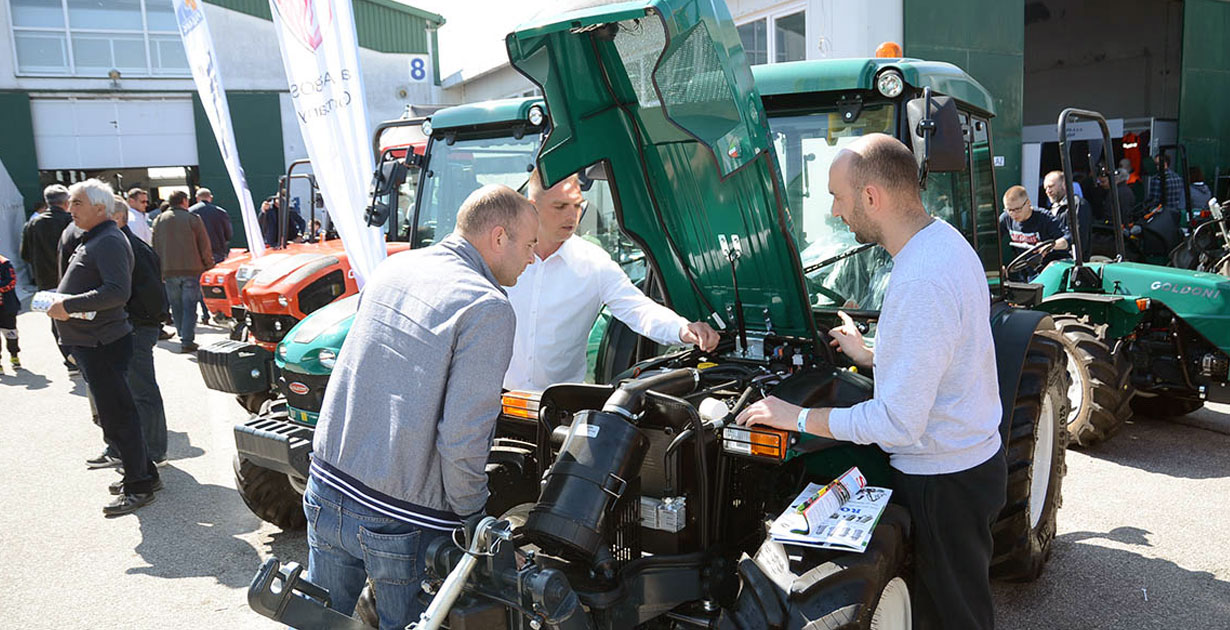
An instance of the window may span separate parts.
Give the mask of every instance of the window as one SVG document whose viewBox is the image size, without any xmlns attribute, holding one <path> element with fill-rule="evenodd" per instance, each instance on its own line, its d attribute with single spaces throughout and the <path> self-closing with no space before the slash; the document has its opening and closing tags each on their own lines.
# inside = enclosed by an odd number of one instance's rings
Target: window
<svg viewBox="0 0 1230 630">
<path fill-rule="evenodd" d="M 106 76 L 114 69 L 126 76 L 189 76 L 190 72 L 170 2 L 163 0 L 11 0 L 13 37 L 19 75 Z"/>
<path fill-rule="evenodd" d="M 780 13 L 756 18 L 737 27 L 749 65 L 805 60 L 807 57 L 806 22 L 806 10 L 799 9 L 788 13 Z"/>
</svg>

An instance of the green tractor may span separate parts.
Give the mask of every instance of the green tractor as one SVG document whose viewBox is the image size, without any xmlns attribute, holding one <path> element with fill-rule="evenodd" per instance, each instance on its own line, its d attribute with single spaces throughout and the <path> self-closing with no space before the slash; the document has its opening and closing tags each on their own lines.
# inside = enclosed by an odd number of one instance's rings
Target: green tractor
<svg viewBox="0 0 1230 630">
<path fill-rule="evenodd" d="M 1124 230 L 1115 229 L 1117 259 L 1108 262 L 1081 264 L 1080 249 L 1088 244 L 1073 242 L 1073 261 L 1055 261 L 1044 267 L 1030 285 L 1012 285 L 1018 304 L 1052 313 L 1056 324 L 1065 337 L 1072 383 L 1069 432 L 1076 443 L 1086 447 L 1110 436 L 1135 412 L 1161 418 L 1180 416 L 1199 409 L 1205 401 L 1230 403 L 1230 280 L 1224 275 L 1124 261 Z M 1073 194 L 1068 125 L 1079 118 L 1099 123 L 1104 141 L 1103 164 L 1114 164 L 1107 124 L 1098 112 L 1067 108 L 1059 116 L 1060 152 L 1069 197 Z M 1052 243 L 1042 241 L 1007 265 L 1010 271 L 1038 270 Z M 1123 226 L 1117 197 L 1111 194 L 1114 225 Z"/>
<path fill-rule="evenodd" d="M 768 393 L 808 406 L 847 406 L 870 398 L 874 381 L 833 353 L 824 334 L 842 309 L 874 327 L 890 263 L 882 253 L 859 245 L 830 218 L 825 179 L 836 151 L 861 134 L 883 130 L 914 146 L 928 185 L 928 203 L 963 232 L 998 272 L 999 247 L 990 137 L 991 98 L 981 86 L 952 65 L 901 59 L 796 62 L 758 69 L 754 81 L 723 3 L 646 0 L 592 9 L 522 28 L 507 39 L 513 65 L 543 89 L 551 120 L 536 159 L 547 183 L 583 171 L 610 188 L 620 231 L 645 253 L 653 288 L 682 316 L 716 322 L 724 340 L 713 354 L 686 349 L 645 357 L 633 350 L 634 367 L 606 383 L 560 384 L 505 405 L 489 467 L 491 518 L 467 524 L 468 554 L 450 540 L 429 548 L 433 628 L 446 616 L 452 628 L 804 627 L 909 628 L 909 516 L 893 506 L 885 512 L 865 553 L 785 548 L 765 537 L 765 519 L 779 512 L 809 482 L 826 483 L 857 464 L 873 485 L 891 485 L 886 456 L 880 449 L 789 433 L 725 426 L 734 412 Z M 1035 580 L 1049 556 L 1063 476 L 1068 380 L 1063 347 L 1047 314 L 1011 307 L 997 293 L 991 308 L 1009 473 L 1007 504 L 994 527 L 993 573 L 1002 579 Z M 362 626 L 327 607 L 328 593 L 301 578 L 301 567 L 273 559 L 260 569 L 249 590 L 249 603 L 256 611 L 298 628 Z M 588 469 L 571 477 L 559 474 L 559 462 L 581 456 Z M 317 330 L 339 341 L 345 316 Z M 675 519 L 657 519 L 664 505 L 676 506 Z M 607 331 L 603 350 L 625 343 Z"/>
</svg>

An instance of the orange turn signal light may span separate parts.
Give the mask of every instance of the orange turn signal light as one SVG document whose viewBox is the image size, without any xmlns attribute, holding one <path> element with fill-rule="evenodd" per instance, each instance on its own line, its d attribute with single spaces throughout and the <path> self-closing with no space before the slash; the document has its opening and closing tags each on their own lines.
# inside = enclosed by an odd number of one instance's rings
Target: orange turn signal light
<svg viewBox="0 0 1230 630">
<path fill-rule="evenodd" d="M 735 454 L 770 458 L 778 460 L 784 459 L 786 454 L 788 441 L 788 433 L 782 430 L 764 427 L 726 427 L 723 431 L 723 450 Z"/>
<path fill-rule="evenodd" d="M 1139 312 L 1143 312 L 1149 309 L 1151 305 L 1151 299 L 1146 297 L 1144 298 L 1139 298 L 1135 301 Z"/>
<path fill-rule="evenodd" d="M 503 394 L 501 402 L 501 413 L 506 416 L 533 421 L 538 421 L 541 392 L 521 391 L 514 390 Z"/>
<path fill-rule="evenodd" d="M 904 57 L 902 49 L 898 43 L 890 41 L 885 41 L 876 48 L 874 57 L 879 58 L 902 58 Z"/>
</svg>

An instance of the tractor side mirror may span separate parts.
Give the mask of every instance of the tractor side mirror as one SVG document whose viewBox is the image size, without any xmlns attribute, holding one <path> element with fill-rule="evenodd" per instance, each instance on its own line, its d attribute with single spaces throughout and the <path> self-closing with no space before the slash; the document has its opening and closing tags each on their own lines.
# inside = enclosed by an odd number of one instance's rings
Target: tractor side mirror
<svg viewBox="0 0 1230 630">
<path fill-rule="evenodd" d="M 965 170 L 966 162 L 964 138 L 955 102 L 952 98 L 944 96 L 932 96 L 928 87 L 922 97 L 912 99 L 906 104 L 908 121 L 914 153 L 919 166 L 920 182 L 924 182 L 928 172 L 949 172 Z"/>
<path fill-rule="evenodd" d="M 377 227 L 382 226 L 387 223 L 389 217 L 397 213 L 399 200 L 398 192 L 406 178 L 408 170 L 405 163 L 397 160 L 391 160 L 381 163 L 374 173 L 371 188 L 371 202 L 365 212 L 365 221 L 368 226 Z"/>
</svg>

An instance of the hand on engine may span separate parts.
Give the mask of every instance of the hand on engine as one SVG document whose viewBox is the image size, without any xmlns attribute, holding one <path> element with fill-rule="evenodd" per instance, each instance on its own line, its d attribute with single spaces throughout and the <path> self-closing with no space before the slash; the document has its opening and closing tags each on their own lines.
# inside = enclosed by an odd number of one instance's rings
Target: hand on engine
<svg viewBox="0 0 1230 630">
<path fill-rule="evenodd" d="M 699 346 L 703 351 L 708 352 L 713 350 L 719 342 L 719 334 L 705 322 L 692 322 L 682 329 L 680 333 L 680 341 L 685 344 L 694 345 Z"/>
</svg>

